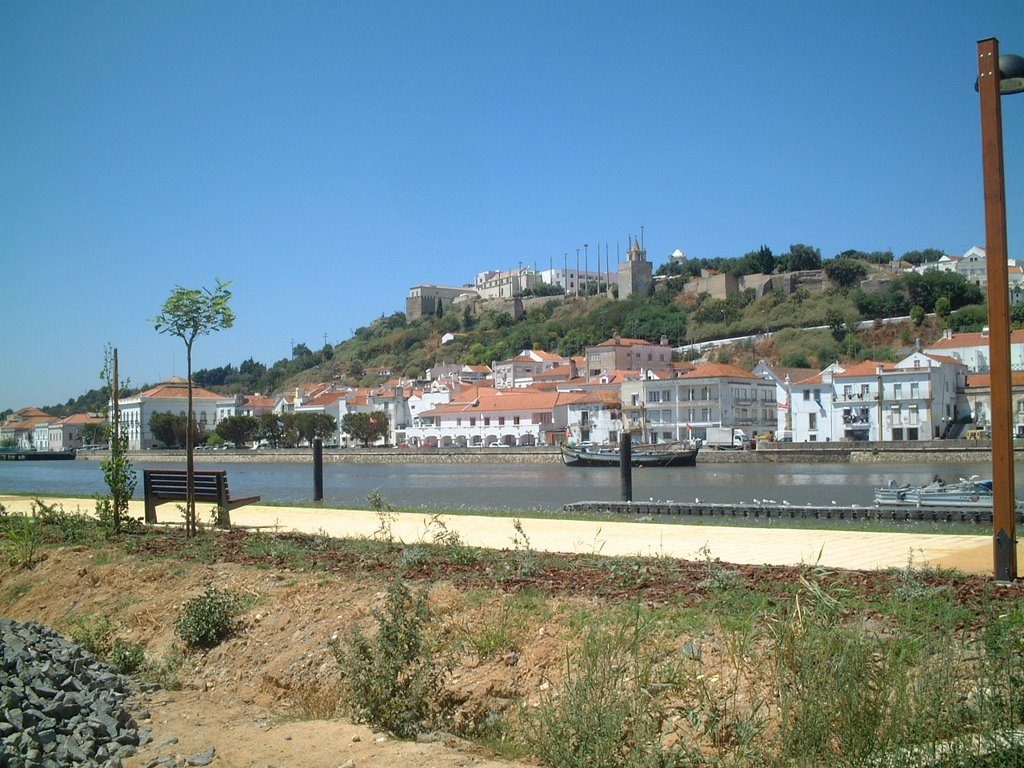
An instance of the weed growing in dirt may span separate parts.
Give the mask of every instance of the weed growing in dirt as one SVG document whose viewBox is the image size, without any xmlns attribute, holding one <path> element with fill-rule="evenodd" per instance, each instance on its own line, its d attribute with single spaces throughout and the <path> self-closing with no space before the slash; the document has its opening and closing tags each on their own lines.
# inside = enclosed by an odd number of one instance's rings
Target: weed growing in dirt
<svg viewBox="0 0 1024 768">
<path fill-rule="evenodd" d="M 987 629 L 983 638 L 985 653 L 984 661 L 990 686 L 986 691 L 987 697 L 986 705 L 997 713 L 1001 727 L 1008 729 L 1019 729 L 1024 721 L 1024 608 L 1018 607 L 995 620 Z"/>
<path fill-rule="evenodd" d="M 476 548 L 466 545 L 459 533 L 450 529 L 440 513 L 436 513 L 427 518 L 424 528 L 424 538 L 429 538 L 440 549 L 445 562 L 468 565 L 480 561 L 480 553 Z"/>
<path fill-rule="evenodd" d="M 902 568 L 894 571 L 899 578 L 899 582 L 893 593 L 894 597 L 900 600 L 913 601 L 926 599 L 934 595 L 939 589 L 928 583 L 928 579 L 932 574 L 931 568 L 915 566 L 913 548 L 909 552 L 907 564 Z"/>
<path fill-rule="evenodd" d="M 114 667 L 120 674 L 134 674 L 144 667 L 146 660 L 144 649 L 142 645 L 117 636 L 117 629 L 110 620 L 101 615 L 90 614 L 78 617 L 71 622 L 70 637 L 85 650 Z"/>
<path fill-rule="evenodd" d="M 540 557 L 537 551 L 533 549 L 529 538 L 526 533 L 521 519 L 514 517 L 513 522 L 514 534 L 512 540 L 514 549 L 512 559 L 504 564 L 503 572 L 501 576 L 502 580 L 518 578 L 528 578 L 537 574 L 541 569 Z"/>
<path fill-rule="evenodd" d="M 369 638 L 357 627 L 352 629 L 345 640 L 332 643 L 332 649 L 344 679 L 349 703 L 356 717 L 369 724 L 386 729 L 401 737 L 412 737 L 430 721 L 435 712 L 447 666 L 436 659 L 425 635 L 431 616 L 424 592 L 413 594 L 400 579 L 395 579 L 388 588 L 383 610 L 375 608 L 372 612 L 378 626 L 376 637 Z"/>
<path fill-rule="evenodd" d="M 379 488 L 375 488 L 366 496 L 370 506 L 376 513 L 378 517 L 378 528 L 372 536 L 375 540 L 389 544 L 393 544 L 395 540 L 393 528 L 397 516 L 394 507 Z"/>
<path fill-rule="evenodd" d="M 175 645 L 171 654 L 158 659 L 147 657 L 146 663 L 139 671 L 137 676 L 142 680 L 156 684 L 168 691 L 180 690 L 183 686 L 178 674 L 183 661 L 180 649 Z"/>
<path fill-rule="evenodd" d="M 638 609 L 633 621 L 611 627 L 591 625 L 576 650 L 567 652 L 563 678 L 548 687 L 534 711 L 525 713 L 525 738 L 535 754 L 551 768 L 576 768 L 580 766 L 604 766 L 608 768 L 653 768 L 672 764 L 671 756 L 662 743 L 662 728 L 668 713 L 659 702 L 659 696 L 677 685 L 675 670 L 657 663 L 647 647 L 646 636 L 650 627 L 643 623 Z"/>
<path fill-rule="evenodd" d="M 8 605 L 12 605 L 31 590 L 31 584 L 23 583 L 12 586 L 6 589 L 0 601 L 0 606 Z"/>
<path fill-rule="evenodd" d="M 243 605 L 241 598 L 236 594 L 207 585 L 204 594 L 188 601 L 183 605 L 175 624 L 175 633 L 187 646 L 195 648 L 209 648 L 214 647 L 232 634 Z"/>
<path fill-rule="evenodd" d="M 427 546 L 420 544 L 414 544 L 403 548 L 397 559 L 396 564 L 402 570 L 414 569 L 428 564 L 431 560 L 431 554 Z"/>
<path fill-rule="evenodd" d="M 483 661 L 500 654 L 518 651 L 523 640 L 524 618 L 510 600 L 505 600 L 501 607 L 501 613 L 497 620 L 473 624 L 463 624 L 458 626 L 458 630 L 464 639 L 470 644 L 479 660 Z"/>
<path fill-rule="evenodd" d="M 38 551 L 42 544 L 42 538 L 40 530 L 41 524 L 38 518 L 21 515 L 4 517 L 0 541 L 5 562 L 9 565 L 19 569 L 27 569 L 32 567 L 38 558 Z"/>
<path fill-rule="evenodd" d="M 710 547 L 706 544 L 696 552 L 705 566 L 706 576 L 697 586 L 710 592 L 725 592 L 743 586 L 743 578 L 733 570 L 724 566 L 717 560 L 712 557 Z"/>
<path fill-rule="evenodd" d="M 268 558 L 275 561 L 275 565 L 282 564 L 294 568 L 310 567 L 310 562 L 306 557 L 306 551 L 301 545 L 290 539 L 271 534 L 256 532 L 245 538 L 244 550 L 247 555 L 258 558 Z"/>
</svg>

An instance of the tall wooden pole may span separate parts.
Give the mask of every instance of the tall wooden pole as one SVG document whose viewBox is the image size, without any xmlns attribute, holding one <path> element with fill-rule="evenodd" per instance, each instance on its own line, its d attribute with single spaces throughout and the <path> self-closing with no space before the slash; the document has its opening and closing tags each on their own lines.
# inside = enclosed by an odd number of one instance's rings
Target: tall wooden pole
<svg viewBox="0 0 1024 768">
<path fill-rule="evenodd" d="M 1012 391 L 1010 361 L 1010 317 L 1007 254 L 1007 240 L 998 41 L 994 38 L 978 41 L 979 70 L 978 87 L 980 98 L 986 237 L 986 259 L 988 290 L 991 393 L 992 469 L 994 490 L 993 533 L 994 576 L 997 581 L 1008 582 L 1017 579 L 1017 562 L 1015 524 L 1014 450 L 1012 428 Z"/>
<path fill-rule="evenodd" d="M 624 431 L 621 436 L 620 443 L 620 482 L 621 500 L 624 502 L 632 502 L 632 440 L 630 431 Z"/>
</svg>

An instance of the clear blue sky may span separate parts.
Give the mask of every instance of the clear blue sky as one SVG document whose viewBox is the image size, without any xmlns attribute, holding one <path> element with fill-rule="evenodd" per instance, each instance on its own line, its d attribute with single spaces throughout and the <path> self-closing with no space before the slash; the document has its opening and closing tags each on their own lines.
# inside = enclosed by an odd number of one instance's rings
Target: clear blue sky
<svg viewBox="0 0 1024 768">
<path fill-rule="evenodd" d="M 105 343 L 118 347 L 122 371 L 136 386 L 185 372 L 182 341 L 157 334 L 150 323 L 176 284 L 192 288 L 233 280 L 235 327 L 197 341 L 195 367 L 212 367 L 253 358 L 269 365 L 289 355 L 292 340 L 315 349 L 342 341 L 380 315 L 403 310 L 408 287 L 420 283 L 463 284 L 485 269 L 558 263 L 585 243 L 609 245 L 613 258 L 641 228 L 655 268 L 677 247 L 692 257 L 739 256 L 764 244 L 783 254 L 793 242 L 818 246 L 826 259 L 847 248 L 901 252 L 932 247 L 959 254 L 984 240 L 979 111 L 974 85 L 978 38 L 999 37 L 1002 51 L 1024 54 L 1024 4 L 1018 0 L 808 2 L 584 1 L 196 2 L 65 2 L 6 0 L 0 6 L 0 240 L 4 294 L 0 341 L 0 408 L 55 405 L 99 385 Z M 1010 255 L 1024 260 L 1024 148 L 1024 95 L 1003 101 Z"/>
</svg>

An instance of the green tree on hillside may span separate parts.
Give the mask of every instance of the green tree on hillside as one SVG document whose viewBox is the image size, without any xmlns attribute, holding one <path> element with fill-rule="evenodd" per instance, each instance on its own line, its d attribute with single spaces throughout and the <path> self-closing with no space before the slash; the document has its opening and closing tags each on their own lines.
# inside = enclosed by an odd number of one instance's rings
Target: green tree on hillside
<svg viewBox="0 0 1024 768">
<path fill-rule="evenodd" d="M 821 250 L 805 244 L 792 244 L 788 253 L 779 257 L 777 261 L 779 272 L 791 272 L 822 269 Z"/>
<path fill-rule="evenodd" d="M 986 307 L 982 305 L 973 305 L 961 308 L 951 313 L 947 319 L 947 327 L 954 332 L 979 332 L 988 324 L 988 312 Z"/>
<path fill-rule="evenodd" d="M 916 266 L 937 261 L 945 254 L 941 249 L 928 248 L 922 250 L 908 251 L 902 255 L 901 260 Z"/>
<path fill-rule="evenodd" d="M 770 248 L 763 244 L 757 251 L 750 252 L 746 254 L 739 260 L 738 267 L 738 274 L 770 274 L 774 273 L 776 266 L 776 260 Z"/>
<path fill-rule="evenodd" d="M 822 268 L 829 280 L 841 288 L 848 288 L 856 285 L 866 277 L 867 269 L 861 261 L 851 258 L 841 257 L 825 262 Z"/>
<path fill-rule="evenodd" d="M 863 252 L 854 249 L 850 249 L 837 254 L 836 258 L 846 258 L 859 260 L 875 264 L 887 264 L 891 263 L 893 259 L 893 255 L 892 251 L 885 251 Z"/>
</svg>

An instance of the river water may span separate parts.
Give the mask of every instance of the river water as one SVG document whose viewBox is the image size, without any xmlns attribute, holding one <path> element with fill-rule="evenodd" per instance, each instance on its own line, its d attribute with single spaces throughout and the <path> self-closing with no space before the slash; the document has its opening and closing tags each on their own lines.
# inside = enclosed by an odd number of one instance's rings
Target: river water
<svg viewBox="0 0 1024 768">
<path fill-rule="evenodd" d="M 555 510 L 575 501 L 617 501 L 621 499 L 618 468 L 569 468 L 559 464 L 408 464 L 324 464 L 324 505 L 331 507 L 368 508 L 367 495 L 376 488 L 395 506 L 431 510 Z M 937 475 L 949 481 L 972 475 L 992 476 L 989 464 L 726 464 L 704 463 L 694 467 L 633 469 L 633 499 L 687 502 L 699 499 L 719 503 L 740 503 L 758 498 L 797 504 L 871 505 L 874 488 L 893 480 L 923 485 Z M 108 492 L 98 461 L 62 461 L 0 462 L 0 493 L 81 495 L 87 497 Z M 312 464 L 289 463 L 217 463 L 204 461 L 198 469 L 226 469 L 233 496 L 261 495 L 264 502 L 296 503 L 311 502 L 314 494 Z M 135 463 L 139 481 L 135 497 L 142 498 L 142 468 L 184 468 L 184 463 Z M 1016 469 L 1016 487 L 1024 488 L 1024 473 Z"/>
</svg>

